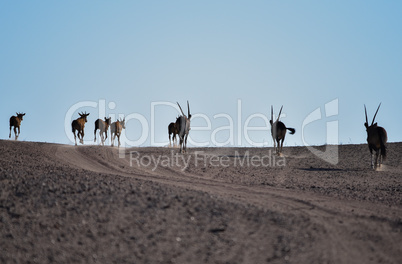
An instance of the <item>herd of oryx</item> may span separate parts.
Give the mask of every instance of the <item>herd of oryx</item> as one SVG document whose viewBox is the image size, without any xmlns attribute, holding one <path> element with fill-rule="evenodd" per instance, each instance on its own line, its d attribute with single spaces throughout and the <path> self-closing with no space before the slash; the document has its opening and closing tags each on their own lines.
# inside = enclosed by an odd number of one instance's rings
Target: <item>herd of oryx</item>
<svg viewBox="0 0 402 264">
<path fill-rule="evenodd" d="M 371 125 L 368 122 L 366 106 L 364 104 L 366 121 L 364 125 L 366 128 L 368 145 L 371 155 L 371 167 L 374 169 L 381 166 L 382 162 L 386 157 L 387 132 L 384 128 L 377 125 L 374 121 L 380 107 L 382 103 L 380 103 L 374 115 Z M 187 149 L 187 140 L 190 129 L 190 123 L 191 117 L 189 104 L 187 100 L 188 114 L 185 115 L 179 103 L 177 103 L 182 115 L 177 118 L 176 121 L 169 124 L 168 129 L 169 142 L 170 144 L 177 142 L 176 136 L 179 135 L 180 145 L 180 152 L 185 153 Z M 104 120 L 98 119 L 95 121 L 94 142 L 96 142 L 96 133 L 98 129 L 102 146 L 107 138 L 107 132 L 110 126 L 111 134 L 111 144 L 113 147 L 116 136 L 118 140 L 118 146 L 120 146 L 120 136 L 123 128 L 125 130 L 125 119 L 111 123 L 111 118 L 105 118 Z M 270 121 L 272 138 L 274 143 L 274 151 L 279 155 L 281 154 L 286 133 L 288 129 L 291 135 L 295 133 L 295 129 L 286 127 L 284 123 L 279 120 L 283 106 L 281 108 L 278 116 L 275 122 L 273 120 L 273 108 L 271 105 L 271 117 Z M 72 131 L 74 135 L 75 145 L 77 145 L 76 136 L 83 145 L 84 129 L 89 113 L 79 113 L 80 117 L 72 121 Z M 21 122 L 25 113 L 15 113 L 18 115 L 10 117 L 10 131 L 9 138 L 11 138 L 11 129 L 14 127 L 15 140 L 17 140 L 20 133 L 20 128 Z M 374 159 L 373 149 L 375 152 L 375 157 Z"/>
</svg>

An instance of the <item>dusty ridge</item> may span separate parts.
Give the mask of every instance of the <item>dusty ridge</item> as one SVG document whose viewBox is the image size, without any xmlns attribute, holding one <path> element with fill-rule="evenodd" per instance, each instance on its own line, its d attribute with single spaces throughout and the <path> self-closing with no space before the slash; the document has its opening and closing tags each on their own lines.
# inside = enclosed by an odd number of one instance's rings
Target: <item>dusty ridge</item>
<svg viewBox="0 0 402 264">
<path fill-rule="evenodd" d="M 369 153 L 367 145 L 339 145 L 339 164 L 331 165 L 316 157 L 304 147 L 284 148 L 284 157 L 266 158 L 264 166 L 251 166 L 253 157 L 266 157 L 272 148 L 191 148 L 186 155 L 177 154 L 177 149 L 159 148 L 141 148 L 121 149 L 97 146 L 73 146 L 27 142 L 0 141 L 0 237 L 0 263 L 27 262 L 138 263 L 223 263 L 324 263 L 400 263 L 402 259 L 402 167 L 401 163 L 402 143 L 388 144 L 388 159 L 380 171 L 371 171 Z"/>
</svg>

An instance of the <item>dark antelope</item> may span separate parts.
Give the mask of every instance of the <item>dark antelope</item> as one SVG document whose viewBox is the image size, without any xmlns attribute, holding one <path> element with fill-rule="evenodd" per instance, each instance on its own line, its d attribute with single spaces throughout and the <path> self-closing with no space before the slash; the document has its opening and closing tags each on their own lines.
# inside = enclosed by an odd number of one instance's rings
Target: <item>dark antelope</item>
<svg viewBox="0 0 402 264">
<path fill-rule="evenodd" d="M 383 127 L 377 126 L 377 123 L 374 123 L 377 113 L 382 103 L 380 103 L 374 116 L 372 122 L 370 126 L 368 126 L 368 122 L 366 106 L 364 105 L 365 109 L 365 113 L 366 121 L 363 125 L 366 127 L 367 135 L 367 140 L 369 148 L 371 155 L 371 166 L 374 170 L 377 167 L 381 167 L 382 161 L 386 159 L 386 152 L 387 132 Z M 376 152 L 375 163 L 373 159 L 374 157 L 373 150 Z"/>
<path fill-rule="evenodd" d="M 191 117 L 189 105 L 188 101 L 187 100 L 188 112 L 188 116 L 185 115 L 179 103 L 177 103 L 181 111 L 182 115 L 177 118 L 176 122 L 176 126 L 177 128 L 180 141 L 180 152 L 185 153 L 187 148 L 187 140 L 190 129 L 190 121 Z"/>
<path fill-rule="evenodd" d="M 176 137 L 179 133 L 178 127 L 177 127 L 175 122 L 173 122 L 169 124 L 168 128 L 169 142 L 169 146 L 174 146 L 175 146 L 175 140 L 177 146 L 177 137 Z M 172 145 L 172 141 L 173 141 L 173 145 Z M 171 136 L 172 134 L 172 138 Z"/>
<path fill-rule="evenodd" d="M 273 106 L 271 106 L 271 118 L 270 122 L 271 126 L 271 133 L 274 143 L 274 150 L 279 156 L 282 152 L 283 144 L 286 134 L 286 130 L 290 130 L 290 134 L 294 134 L 296 129 L 292 128 L 287 128 L 283 122 L 279 121 L 279 120 L 283 106 L 281 108 L 278 116 L 276 121 L 274 123 L 273 120 Z M 275 146 L 277 142 L 278 146 Z M 279 149 L 280 146 L 280 151 Z"/>
<path fill-rule="evenodd" d="M 94 137 L 94 142 L 96 142 L 96 132 L 99 128 L 99 133 L 101 141 L 102 146 L 103 145 L 107 138 L 107 132 L 111 123 L 111 118 L 106 118 L 105 116 L 104 121 L 98 118 L 95 122 Z M 104 136 L 103 134 L 105 134 L 105 138 Z"/>
<path fill-rule="evenodd" d="M 112 139 L 111 146 L 114 146 L 114 142 L 116 135 L 118 139 L 118 148 L 120 145 L 120 136 L 123 128 L 124 130 L 125 128 L 125 118 L 122 120 L 117 120 L 117 121 L 112 123 L 111 126 L 111 135 Z"/>
<path fill-rule="evenodd" d="M 11 138 L 11 130 L 13 126 L 14 128 L 15 140 L 17 140 L 20 133 L 20 128 L 21 122 L 23 119 L 23 115 L 24 117 L 25 113 L 17 113 L 16 112 L 17 116 L 11 116 L 9 121 L 10 125 L 10 129 L 9 138 Z M 17 130 L 18 128 L 18 132 L 17 134 Z"/>
<path fill-rule="evenodd" d="M 75 131 L 77 130 L 77 135 L 79 140 L 81 144 L 83 144 L 84 130 L 85 124 L 87 121 L 87 116 L 90 114 L 85 112 L 86 113 L 79 113 L 80 117 L 72 122 L 72 131 L 74 135 L 75 143 L 76 146 L 77 144 L 76 139 L 76 135 Z"/>
</svg>

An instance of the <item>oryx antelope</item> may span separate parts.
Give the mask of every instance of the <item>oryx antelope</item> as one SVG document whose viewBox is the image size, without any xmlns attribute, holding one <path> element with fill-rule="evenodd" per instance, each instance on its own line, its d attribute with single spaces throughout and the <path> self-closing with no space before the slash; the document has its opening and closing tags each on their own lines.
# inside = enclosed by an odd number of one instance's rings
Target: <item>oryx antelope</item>
<svg viewBox="0 0 402 264">
<path fill-rule="evenodd" d="M 178 127 L 177 127 L 175 122 L 173 122 L 168 125 L 169 144 L 169 146 L 174 146 L 173 147 L 175 146 L 175 140 L 177 146 L 177 137 L 175 137 L 179 134 Z M 172 145 L 172 141 L 173 141 L 173 145 Z"/>
<path fill-rule="evenodd" d="M 88 117 L 89 113 L 81 113 L 83 112 L 79 113 L 80 117 L 72 122 L 72 133 L 73 131 L 75 141 L 75 145 L 77 145 L 76 139 L 76 135 L 75 131 L 77 130 L 77 135 L 79 140 L 81 144 L 83 144 L 84 130 L 85 124 L 87 121 L 87 115 Z"/>
<path fill-rule="evenodd" d="M 23 115 L 24 117 L 25 113 L 16 113 L 16 116 L 11 116 L 9 121 L 10 127 L 9 139 L 10 137 L 11 139 L 11 130 L 13 126 L 14 128 L 15 140 L 17 140 L 20 133 L 20 128 L 21 122 L 23 119 Z M 17 134 L 17 130 L 18 128 L 18 132 Z"/>
<path fill-rule="evenodd" d="M 180 141 L 180 151 L 181 153 L 185 153 L 187 148 L 187 140 L 190 129 L 190 121 L 191 117 L 189 105 L 189 103 L 187 100 L 188 111 L 188 115 L 186 116 L 183 111 L 179 103 L 177 102 L 178 105 L 181 111 L 182 115 L 177 118 L 176 122 L 176 126 L 177 128 Z"/>
<path fill-rule="evenodd" d="M 120 136 L 123 128 L 124 130 L 125 128 L 125 118 L 122 120 L 117 120 L 117 121 L 112 123 L 111 126 L 111 138 L 112 138 L 111 142 L 111 146 L 114 146 L 114 141 L 117 135 L 118 141 L 118 148 L 120 145 Z"/>
<path fill-rule="evenodd" d="M 287 128 L 283 122 L 279 121 L 279 120 L 283 106 L 281 108 L 278 116 L 276 121 L 274 123 L 273 120 L 273 106 L 271 106 L 271 118 L 270 122 L 271 126 L 271 134 L 273 139 L 274 145 L 274 150 L 279 156 L 282 152 L 283 144 L 286 134 L 286 130 L 290 130 L 290 134 L 294 134 L 296 129 L 292 128 Z M 276 145 L 277 142 L 277 147 Z"/>
<path fill-rule="evenodd" d="M 366 121 L 363 125 L 366 127 L 367 135 L 367 140 L 369 148 L 371 155 L 371 166 L 374 170 L 377 167 L 381 167 L 382 161 L 386 159 L 386 152 L 387 132 L 383 127 L 377 126 L 377 123 L 374 123 L 377 113 L 382 103 L 380 103 L 374 116 L 372 122 L 370 126 L 368 126 L 368 122 L 366 106 L 364 104 L 365 110 L 365 115 Z M 375 163 L 373 159 L 374 157 L 373 150 L 376 152 Z"/>
<path fill-rule="evenodd" d="M 107 138 L 107 132 L 111 123 L 111 117 L 107 118 L 105 116 L 104 121 L 98 118 L 95 122 L 94 137 L 94 142 L 96 142 L 96 132 L 99 128 L 99 133 L 101 141 L 102 146 L 103 145 Z M 103 134 L 105 134 L 105 138 L 104 136 Z"/>
</svg>

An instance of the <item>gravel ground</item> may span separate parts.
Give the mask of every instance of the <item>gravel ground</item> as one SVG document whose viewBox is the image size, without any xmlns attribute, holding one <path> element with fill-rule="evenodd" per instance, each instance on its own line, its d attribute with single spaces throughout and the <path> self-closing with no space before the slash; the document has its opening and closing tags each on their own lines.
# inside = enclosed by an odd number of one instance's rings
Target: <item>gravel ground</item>
<svg viewBox="0 0 402 264">
<path fill-rule="evenodd" d="M 318 158 L 304 147 L 286 147 L 281 157 L 270 155 L 272 148 L 190 148 L 187 154 L 179 154 L 177 149 L 165 148 L 138 148 L 124 149 L 96 146 L 73 146 L 31 142 L 0 140 L 0 263 L 402 263 L 402 143 L 388 143 L 388 158 L 377 172 L 371 169 L 369 151 L 367 145 L 350 145 L 330 146 L 339 153 L 339 161 L 335 166 Z"/>
</svg>

